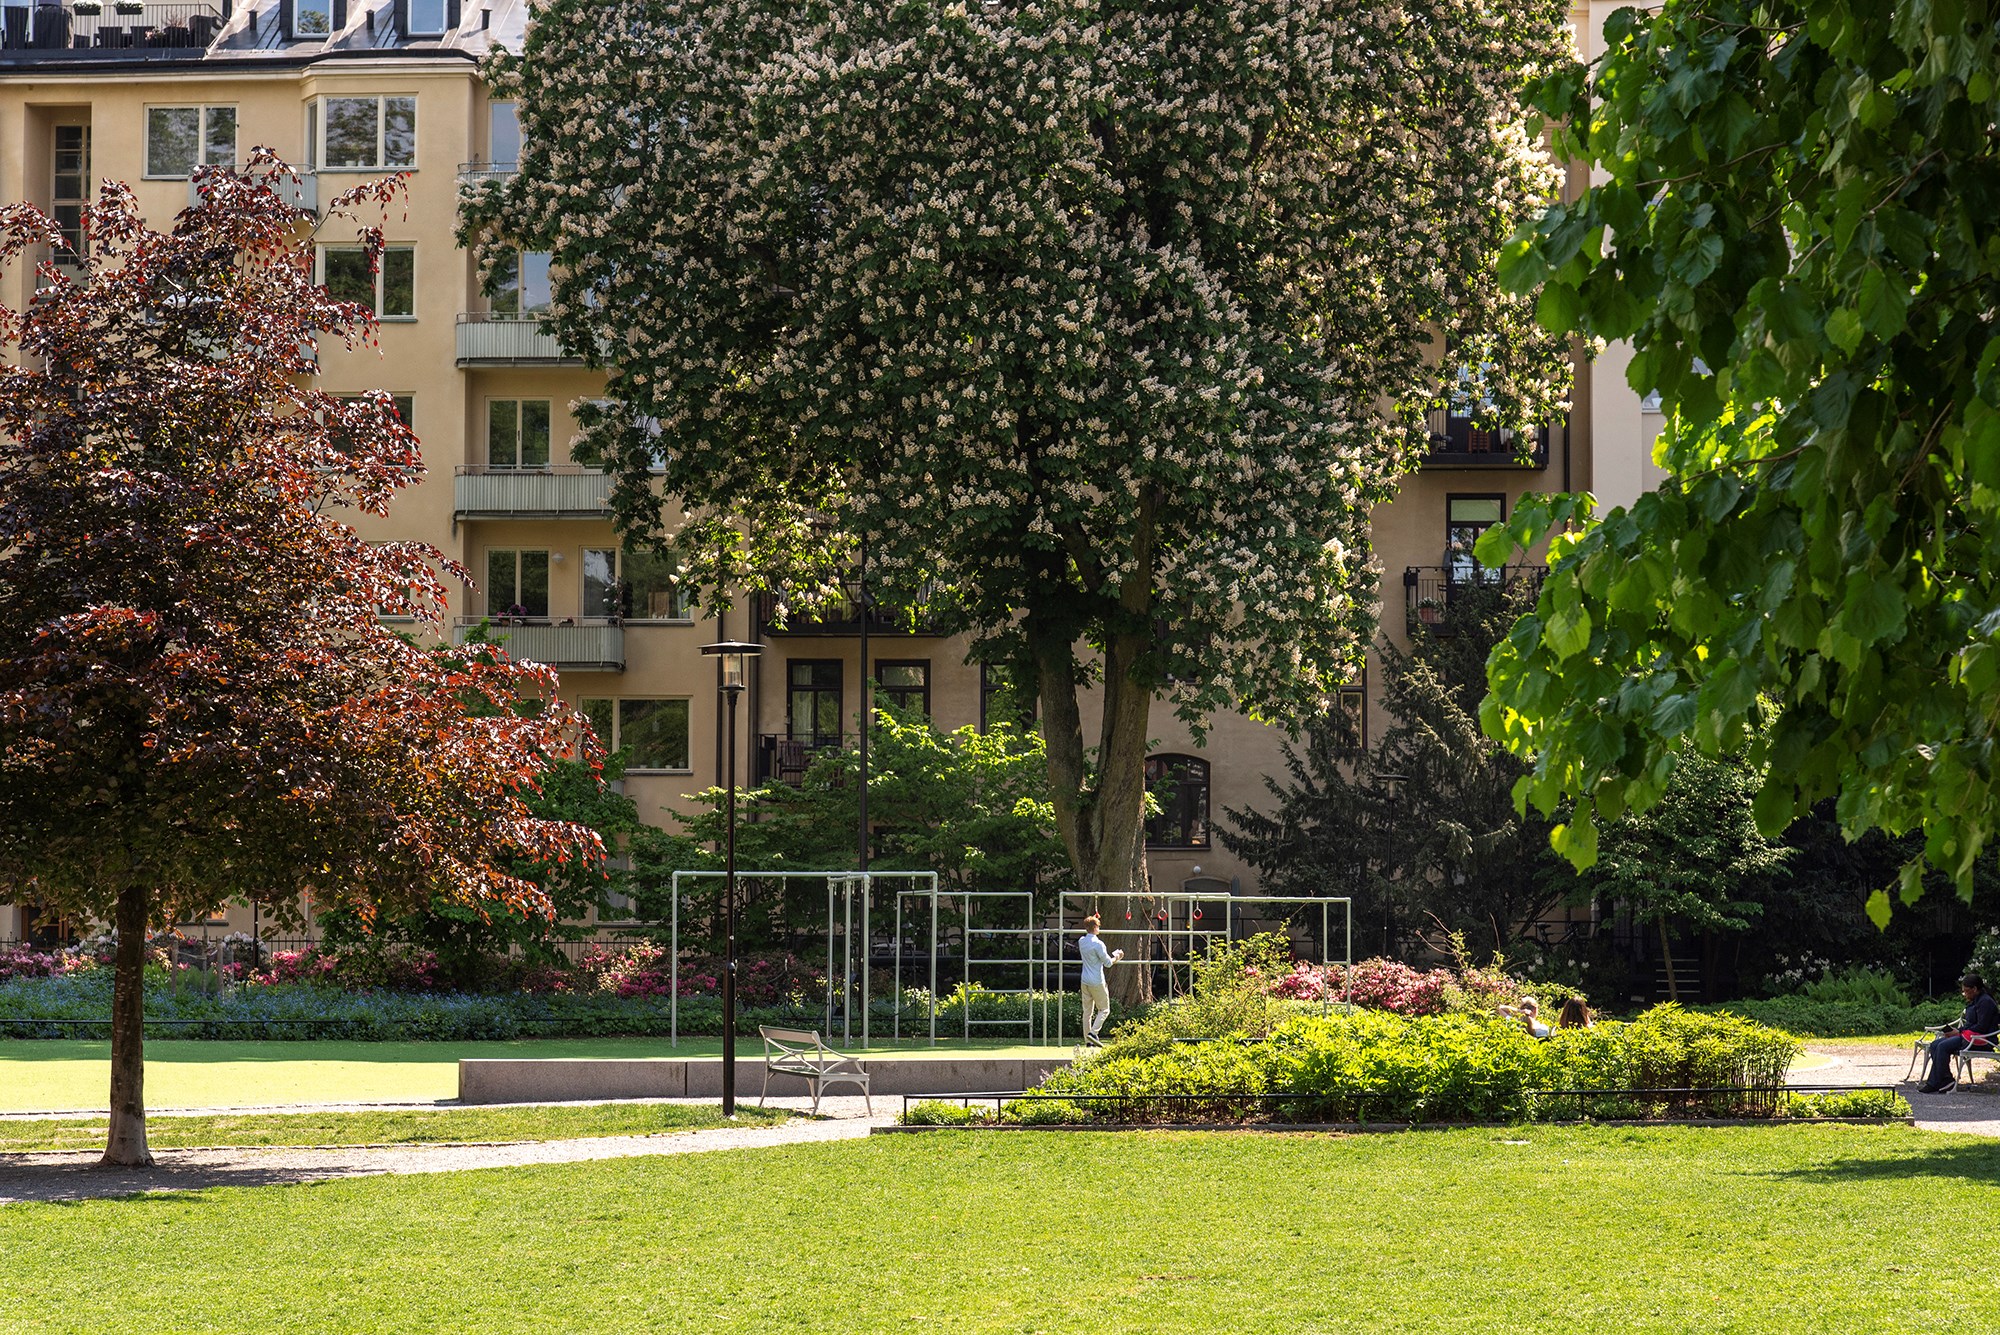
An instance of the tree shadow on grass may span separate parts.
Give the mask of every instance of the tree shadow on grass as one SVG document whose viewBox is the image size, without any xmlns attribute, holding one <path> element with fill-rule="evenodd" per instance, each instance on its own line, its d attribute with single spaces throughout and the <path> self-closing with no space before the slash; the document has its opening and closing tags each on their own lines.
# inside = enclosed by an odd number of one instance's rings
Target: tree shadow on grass
<svg viewBox="0 0 2000 1335">
<path fill-rule="evenodd" d="M 286 1039 L 248 1040 L 147 1038 L 145 1055 L 149 1064 L 212 1064 L 220 1062 L 341 1062 L 395 1064 L 431 1064 L 466 1058 L 711 1056 L 715 1053 L 684 1041 L 680 1049 L 671 1048 L 665 1039 L 638 1038 L 393 1041 Z M 0 1039 L 0 1062 L 109 1061 L 109 1042 L 104 1040 L 46 1039 Z"/>
<path fill-rule="evenodd" d="M 1858 1156 L 1752 1174 L 1774 1180 L 1798 1182 L 1929 1181 L 1956 1179 L 2000 1186 L 2000 1140 L 1952 1138 L 1905 1153 Z"/>
<path fill-rule="evenodd" d="M 67 1162 L 32 1162 L 22 1162 L 31 1156 L 0 1153 L 0 1210 L 9 1205 L 34 1203 L 71 1204 L 117 1198 L 141 1204 L 171 1195 L 175 1200 L 203 1199 L 187 1195 L 221 1187 L 266 1187 L 300 1185 L 358 1176 L 378 1175 L 382 1171 L 350 1164 L 324 1164 L 308 1166 L 257 1166 L 173 1161 L 164 1154 L 152 1169 L 104 1168 L 79 1154 Z"/>
</svg>

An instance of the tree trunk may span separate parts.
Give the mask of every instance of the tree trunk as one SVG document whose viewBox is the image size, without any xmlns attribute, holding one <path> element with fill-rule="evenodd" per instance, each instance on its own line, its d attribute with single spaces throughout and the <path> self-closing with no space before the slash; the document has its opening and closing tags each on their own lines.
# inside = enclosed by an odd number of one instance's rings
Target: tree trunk
<svg viewBox="0 0 2000 1335">
<path fill-rule="evenodd" d="M 144 1101 L 144 973 L 146 955 L 149 897 L 144 887 L 129 885 L 121 889 L 113 914 L 117 933 L 112 1011 L 110 1108 L 107 1148 L 101 1162 L 102 1166 L 149 1167 L 154 1163 L 147 1141 Z"/>
<path fill-rule="evenodd" d="M 1666 919 L 1662 918 L 1658 923 L 1663 963 L 1667 973 L 1669 1000 L 1678 1003 L 1680 999 L 1676 969 Z"/>
<path fill-rule="evenodd" d="M 1056 822 L 1075 873 L 1077 888 L 1086 895 L 1116 896 L 1103 905 L 1106 944 L 1136 963 L 1144 933 L 1153 926 L 1143 866 L 1144 769 L 1154 682 L 1144 679 L 1140 665 L 1152 647 L 1153 551 L 1157 497 L 1141 498 L 1131 565 L 1115 586 L 1083 533 L 1066 529 L 1067 568 L 1056 562 L 1043 573 L 1050 586 L 1061 590 L 1047 605 L 1059 608 L 1073 599 L 1075 580 L 1091 597 L 1116 596 L 1115 624 L 1103 638 L 1102 713 L 1094 776 L 1090 773 L 1078 697 L 1084 683 L 1075 648 L 1086 627 L 1068 615 L 1029 608 L 1023 628 L 1033 662 Z M 1114 969 L 1106 977 L 1115 997 L 1128 1003 L 1150 988 L 1141 968 Z"/>
</svg>

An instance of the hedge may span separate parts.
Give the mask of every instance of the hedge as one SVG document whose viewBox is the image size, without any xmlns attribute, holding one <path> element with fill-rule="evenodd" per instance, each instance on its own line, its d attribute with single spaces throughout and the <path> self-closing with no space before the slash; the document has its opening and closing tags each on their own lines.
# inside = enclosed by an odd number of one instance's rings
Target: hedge
<svg viewBox="0 0 2000 1335">
<path fill-rule="evenodd" d="M 1791 1035 L 1734 1016 L 1697 1014 L 1666 1004 L 1628 1023 L 1560 1031 L 1544 1041 L 1531 1038 L 1519 1024 L 1471 1013 L 1415 1017 L 1373 1011 L 1287 1018 L 1261 1042 L 1212 1041 L 1121 1053 L 1115 1044 L 1101 1057 L 1052 1074 L 1038 1092 L 1044 1095 L 1119 1096 L 1118 1103 L 1056 1100 L 1009 1105 L 1009 1115 L 1023 1121 L 1195 1121 L 1238 1120 L 1503 1121 L 1560 1115 L 1569 1104 L 1541 1105 L 1530 1091 L 1561 1089 L 1767 1088 L 1780 1084 L 1800 1045 Z M 1755 1100 L 1724 1097 L 1703 1109 L 1713 1114 L 1755 1112 Z M 1601 1115 L 1646 1115 L 1646 1100 Z M 1285 1094 L 1282 1104 L 1245 1096 Z"/>
</svg>

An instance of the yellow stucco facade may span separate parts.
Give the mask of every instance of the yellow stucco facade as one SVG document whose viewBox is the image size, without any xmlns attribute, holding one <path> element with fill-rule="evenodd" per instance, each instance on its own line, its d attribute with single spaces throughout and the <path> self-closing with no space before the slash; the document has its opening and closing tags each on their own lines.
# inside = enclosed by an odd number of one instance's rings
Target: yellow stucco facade
<svg viewBox="0 0 2000 1335">
<path fill-rule="evenodd" d="M 790 699 L 796 673 L 839 691 L 843 731 L 852 732 L 862 671 L 856 634 L 772 633 L 742 607 L 717 619 L 675 620 L 662 600 L 605 617 L 602 553 L 617 547 L 597 479 L 569 466 L 570 402 L 599 388 L 599 377 L 561 356 L 530 320 L 497 318 L 453 236 L 461 175 L 507 168 L 506 115 L 496 118 L 477 73 L 476 56 L 524 22 L 521 0 L 451 0 L 446 33 L 414 37 L 398 32 L 417 0 L 340 0 L 330 6 L 329 34 L 296 31 L 319 11 L 310 0 L 145 4 L 138 15 L 116 16 L 107 0 L 100 15 L 70 14 L 65 46 L 33 46 L 44 29 L 0 6 L 0 198 L 56 207 L 83 130 L 89 181 L 127 181 L 157 226 L 188 204 L 187 151 L 170 133 L 177 125 L 218 141 L 195 156 L 247 155 L 257 145 L 310 168 L 306 185 L 322 207 L 342 190 L 407 160 L 407 206 L 387 219 L 387 244 L 410 251 L 392 292 L 384 280 L 379 348 L 321 348 L 321 383 L 334 392 L 380 389 L 405 397 L 429 474 L 364 534 L 429 541 L 487 581 L 497 570 L 512 586 L 454 595 L 455 623 L 518 603 L 531 615 L 518 638 L 563 669 L 563 693 L 570 700 L 628 702 L 637 728 L 655 707 L 687 711 L 686 752 L 634 770 L 625 786 L 647 818 L 664 823 L 685 794 L 718 784 L 723 774 L 714 668 L 697 650 L 709 640 L 753 637 L 767 644 L 742 715 L 738 774 L 747 782 L 797 757 L 783 738 L 804 729 Z M 1446 565 L 1447 525 L 1454 513 L 1509 513 L 1523 492 L 1596 487 L 1607 501 L 1627 501 L 1658 479 L 1649 452 L 1658 423 L 1624 384 L 1617 350 L 1581 372 L 1569 428 L 1552 429 L 1543 465 L 1522 468 L 1494 443 L 1458 438 L 1373 518 L 1383 576 L 1384 634 L 1401 643 L 1421 586 Z M 1159 752 L 1194 754 L 1210 763 L 1209 822 L 1231 807 L 1268 805 L 1263 776 L 1280 770 L 1277 732 L 1236 715 L 1215 719 L 1202 746 L 1156 709 Z M 947 730 L 981 722 L 981 675 L 960 639 L 872 634 L 871 663 L 923 664 L 932 718 Z M 1193 879 L 1255 891 L 1256 876 L 1211 839 L 1209 847 L 1153 849 L 1149 858 L 1156 887 L 1173 888 Z M 21 937 L 28 926 L 21 908 L 0 906 L 0 942 Z M 21 301 L 34 277 L 17 271 L 0 278 L 9 302 Z M 1610 5 L 1577 10 L 1579 32 L 1594 32 Z M 351 240 L 353 223 L 326 220 L 323 242 Z M 342 167 L 365 153 L 368 124 L 378 137 L 373 161 Z M 1371 698 L 1366 726 L 1375 734 L 1384 722 Z"/>
</svg>

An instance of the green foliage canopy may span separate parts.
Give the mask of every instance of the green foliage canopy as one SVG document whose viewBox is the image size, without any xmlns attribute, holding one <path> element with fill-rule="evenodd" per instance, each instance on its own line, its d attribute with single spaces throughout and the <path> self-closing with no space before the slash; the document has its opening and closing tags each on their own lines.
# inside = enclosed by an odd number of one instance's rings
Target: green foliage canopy
<svg viewBox="0 0 2000 1335">
<path fill-rule="evenodd" d="M 1551 118 L 1558 146 L 1602 178 L 1577 201 L 1553 208 L 1508 246 L 1501 275 L 1518 292 L 1542 285 L 1539 314 L 1550 329 L 1634 344 L 1633 388 L 1660 392 L 1671 413 L 1658 456 L 1671 476 L 1657 491 L 1595 520 L 1582 497 L 1529 502 L 1480 546 L 1485 560 L 1549 538 L 1552 570 L 1538 607 L 1493 655 L 1485 727 L 1536 764 L 1521 793 L 1547 811 L 1573 797 L 1575 817 L 1556 831 L 1557 846 L 1581 866 L 1596 855 L 1598 821 L 1660 800 L 1682 752 L 1718 756 L 1743 747 L 1765 774 L 1754 812 L 1766 835 L 1830 796 L 1845 830 L 1924 831 L 1923 855 L 1902 868 L 1904 898 L 1920 895 L 1924 860 L 1949 875 L 1964 895 L 2000 808 L 1994 732 L 2000 705 L 2000 551 L 1986 530 L 2000 518 L 2000 345 L 1992 320 L 2000 278 L 2000 8 L 1989 0 L 1889 4 L 1888 0 L 1669 0 L 1655 11 L 1621 10 L 1606 23 L 1607 50 L 1593 70 L 1573 67 L 1543 82 L 1534 100 Z M 1878 890 L 1869 911 L 1886 922 L 1889 896 Z"/>
</svg>

